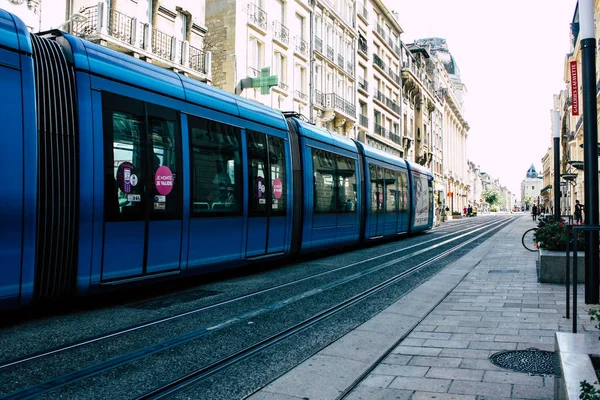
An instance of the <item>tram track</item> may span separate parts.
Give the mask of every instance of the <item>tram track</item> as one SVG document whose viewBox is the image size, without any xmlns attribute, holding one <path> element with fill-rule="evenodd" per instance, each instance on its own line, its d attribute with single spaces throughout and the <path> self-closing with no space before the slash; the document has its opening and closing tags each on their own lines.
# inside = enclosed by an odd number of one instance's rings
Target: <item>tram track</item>
<svg viewBox="0 0 600 400">
<path fill-rule="evenodd" d="M 465 237 L 464 233 L 478 231 L 498 221 L 493 221 L 488 224 L 474 230 L 471 225 L 457 231 L 453 231 L 447 234 L 421 242 L 394 250 L 345 265 L 325 271 L 312 274 L 274 286 L 258 290 L 235 297 L 163 318 L 158 319 L 123 329 L 111 332 L 95 337 L 85 339 L 46 351 L 26 356 L 0 364 L 0 374 L 3 369 L 12 367 L 56 354 L 113 338 L 140 330 L 176 320 L 182 318 L 244 300 L 273 291 L 282 289 L 303 282 L 330 274 L 338 272 L 370 262 L 380 260 L 387 257 L 416 248 L 421 247 L 433 242 L 438 243 L 425 249 L 432 250 L 450 242 Z M 439 241 L 453 236 L 453 239 L 447 240 L 441 243 Z M 411 256 L 420 254 L 423 252 L 411 253 Z M 409 258 L 403 258 L 398 261 L 403 261 Z M 473 226 L 480 226 L 478 223 Z"/>
<path fill-rule="evenodd" d="M 169 396 L 178 391 L 184 390 L 198 381 L 218 372 L 223 369 L 273 345 L 291 336 L 299 333 L 315 324 L 359 303 L 369 297 L 385 289 L 412 274 L 447 256 L 448 255 L 488 234 L 488 232 L 484 232 L 441 253 L 416 266 L 346 300 L 285 330 L 241 351 L 224 358 L 189 374 L 179 379 L 136 398 L 138 400 L 162 399 Z"/>
<path fill-rule="evenodd" d="M 261 341 L 247 349 L 243 349 L 221 358 L 192 373 L 192 377 L 183 380 L 195 382 L 198 376 L 206 377 L 233 363 L 245 359 L 261 349 L 271 346 L 363 300 L 400 280 L 489 233 L 486 229 L 497 229 L 510 221 L 503 219 L 475 228 L 469 226 L 457 233 L 452 233 L 400 249 L 389 252 L 327 271 L 304 277 L 300 279 L 199 308 L 195 310 L 91 339 L 13 361 L 0 366 L 0 373 L 39 361 L 45 357 L 56 356 L 61 353 L 95 343 L 156 326 L 204 311 L 247 299 L 295 284 L 353 267 L 385 258 L 422 246 L 426 247 L 387 261 L 378 265 L 333 281 L 297 295 L 246 312 L 173 338 L 94 364 L 29 387 L 23 390 L 10 393 L 7 398 L 31 398 L 135 362 L 151 355 L 157 354 L 206 336 L 283 308 L 317 294 L 345 284 L 430 251 L 435 250 L 483 230 L 484 232 L 453 247 L 408 270 L 342 302 L 268 338 Z M 157 393 L 149 395 L 148 399 L 162 394 Z M 170 383 L 171 389 L 164 389 L 170 394 L 174 383 Z M 435 241 L 433 246 L 425 246 Z"/>
</svg>

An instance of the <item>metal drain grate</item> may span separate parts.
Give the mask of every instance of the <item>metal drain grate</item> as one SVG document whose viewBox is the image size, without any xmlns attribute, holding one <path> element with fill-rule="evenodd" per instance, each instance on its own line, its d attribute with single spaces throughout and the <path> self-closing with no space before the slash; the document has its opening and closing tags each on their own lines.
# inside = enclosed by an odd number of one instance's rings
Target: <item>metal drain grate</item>
<svg viewBox="0 0 600 400">
<path fill-rule="evenodd" d="M 488 270 L 488 273 L 503 274 L 519 273 L 519 270 L 514 269 L 510 269 L 508 270 Z"/>
<path fill-rule="evenodd" d="M 555 374 L 556 356 L 554 352 L 540 350 L 535 348 L 530 348 L 525 350 L 506 351 L 495 353 L 490 356 L 490 361 L 496 366 L 514 371 L 528 373 L 532 375 L 551 375 Z"/>
</svg>

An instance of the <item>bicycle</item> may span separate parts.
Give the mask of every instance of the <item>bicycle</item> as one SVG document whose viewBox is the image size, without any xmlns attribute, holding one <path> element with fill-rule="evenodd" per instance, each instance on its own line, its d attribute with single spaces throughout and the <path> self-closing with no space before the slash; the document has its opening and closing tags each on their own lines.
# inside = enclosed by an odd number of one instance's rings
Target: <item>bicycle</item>
<svg viewBox="0 0 600 400">
<path fill-rule="evenodd" d="M 532 252 L 537 252 L 537 248 L 536 243 L 534 239 L 534 235 L 538 228 L 531 228 L 526 231 L 525 232 L 522 237 L 522 244 L 525 249 Z"/>
</svg>

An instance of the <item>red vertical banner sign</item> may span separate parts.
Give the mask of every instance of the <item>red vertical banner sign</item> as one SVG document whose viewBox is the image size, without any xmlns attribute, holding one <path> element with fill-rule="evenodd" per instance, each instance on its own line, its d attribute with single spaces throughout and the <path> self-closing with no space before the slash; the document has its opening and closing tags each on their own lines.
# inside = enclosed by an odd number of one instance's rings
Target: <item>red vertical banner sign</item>
<svg viewBox="0 0 600 400">
<path fill-rule="evenodd" d="M 578 99 L 579 93 L 578 86 L 577 63 L 577 61 L 570 61 L 570 74 L 571 80 L 570 84 L 571 88 L 572 112 L 572 116 L 579 116 L 579 104 Z"/>
</svg>

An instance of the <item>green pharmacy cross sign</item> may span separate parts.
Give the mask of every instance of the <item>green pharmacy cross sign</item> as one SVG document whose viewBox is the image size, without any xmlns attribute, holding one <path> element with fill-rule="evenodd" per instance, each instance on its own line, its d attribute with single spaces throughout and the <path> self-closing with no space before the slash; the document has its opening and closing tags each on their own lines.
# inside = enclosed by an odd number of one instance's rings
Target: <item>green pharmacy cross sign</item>
<svg viewBox="0 0 600 400">
<path fill-rule="evenodd" d="M 251 78 L 251 88 L 261 88 L 261 94 L 269 94 L 271 87 L 278 85 L 278 75 L 270 75 L 270 66 L 261 68 L 260 76 L 256 78 Z"/>
</svg>

